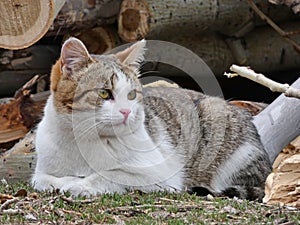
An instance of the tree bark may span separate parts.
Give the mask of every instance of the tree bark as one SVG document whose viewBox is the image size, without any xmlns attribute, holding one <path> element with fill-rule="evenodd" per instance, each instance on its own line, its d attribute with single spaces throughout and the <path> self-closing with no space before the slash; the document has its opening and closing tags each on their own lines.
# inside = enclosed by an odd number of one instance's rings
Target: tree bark
<svg viewBox="0 0 300 225">
<path fill-rule="evenodd" d="M 149 35 L 149 38 L 154 40 L 157 39 L 172 42 L 180 45 L 189 49 L 198 55 L 209 67 L 217 77 L 223 76 L 223 73 L 233 64 L 248 65 L 256 71 L 268 74 L 276 72 L 294 70 L 299 70 L 300 60 L 299 53 L 295 51 L 293 47 L 271 28 L 266 26 L 256 28 L 243 37 L 241 38 L 227 39 L 220 35 L 219 34 L 206 32 L 205 34 L 195 32 L 178 35 L 175 33 L 170 33 L 167 35 L 162 35 L 158 36 L 154 35 Z M 300 26 L 300 22 L 291 22 L 281 26 L 286 30 L 290 30 Z M 169 75 L 169 71 L 170 66 L 166 65 L 158 65 L 156 68 L 164 74 Z M 167 50 L 162 49 L 155 53 L 151 52 L 150 48 L 146 54 L 146 61 L 147 59 L 147 54 L 156 54 L 158 60 L 161 53 Z M 169 55 L 175 62 L 177 57 L 180 62 L 180 55 Z M 293 38 L 296 42 L 300 42 L 300 36 L 293 36 Z M 177 76 L 181 76 L 183 72 L 177 71 Z"/>
<path fill-rule="evenodd" d="M 158 36 L 162 34 L 174 34 L 185 31 L 191 32 L 208 30 L 213 31 L 217 31 L 229 36 L 242 36 L 253 28 L 261 23 L 252 11 L 246 1 L 230 0 L 221 0 L 217 1 L 209 0 L 205 1 L 201 0 L 191 0 L 187 1 L 183 0 L 169 0 L 165 1 L 145 0 L 124 0 L 122 3 L 118 20 L 119 34 L 122 39 L 128 42 L 132 42 L 146 37 L 151 34 L 155 34 Z M 270 4 L 260 0 L 258 2 L 262 10 L 270 16 L 275 21 L 283 21 L 296 17 L 287 9 L 275 7 Z"/>
<path fill-rule="evenodd" d="M 8 49 L 20 49 L 25 48 L 33 44 L 46 34 L 48 36 L 69 34 L 88 29 L 102 25 L 111 24 L 116 21 L 119 12 L 120 0 L 105 0 L 103 1 L 89 0 L 16 0 L 0 1 L 0 18 L 1 22 L 0 27 L 0 47 Z"/>
<path fill-rule="evenodd" d="M 18 49 L 25 48 L 31 45 L 40 39 L 48 30 L 57 14 L 63 5 L 66 0 L 18 0 L 16 1 L 10 0 L 0 2 L 0 47 L 10 49 Z"/>
<path fill-rule="evenodd" d="M 35 133 L 29 132 L 22 140 L 15 145 L 12 149 L 0 156 L 0 179 L 4 179 L 9 182 L 21 182 L 19 181 L 28 182 L 32 175 L 35 168 L 36 162 L 36 154 L 34 145 L 35 137 Z"/>
<path fill-rule="evenodd" d="M 263 144 L 269 156 L 271 162 L 273 163 L 275 159 L 283 148 L 290 142 L 298 136 L 300 135 L 300 100 L 298 99 L 286 97 L 283 93 L 265 109 L 255 117 L 253 121 L 258 130 Z M 291 86 L 300 89 L 300 78 L 295 82 Z"/>
<path fill-rule="evenodd" d="M 117 46 L 120 45 L 121 41 L 119 37 L 118 36 L 117 31 L 111 27 L 103 26 L 105 27 L 97 27 L 80 32 L 69 35 L 65 35 L 63 39 L 66 39 L 71 36 L 75 37 L 79 39 L 83 42 L 90 53 L 95 54 L 102 54 L 106 52 L 111 50 Z"/>
<path fill-rule="evenodd" d="M 58 35 L 62 35 L 75 33 L 79 31 L 82 31 L 96 27 L 114 23 L 117 19 L 120 7 L 121 1 L 119 0 L 105 0 L 101 1 L 93 0 L 66 0 L 66 2 L 57 16 L 49 30 L 46 35 L 49 36 Z"/>
<path fill-rule="evenodd" d="M 2 146 L 2 144 L 6 144 L 24 137 L 27 132 L 32 128 L 40 121 L 45 103 L 48 96 L 46 95 L 36 94 L 35 97 L 31 95 L 31 90 L 38 80 L 38 76 L 36 76 L 28 82 L 16 93 L 15 98 L 11 99 L 7 102 L 0 104 L 0 125 L 1 123 L 0 132 L 0 149 Z"/>
</svg>

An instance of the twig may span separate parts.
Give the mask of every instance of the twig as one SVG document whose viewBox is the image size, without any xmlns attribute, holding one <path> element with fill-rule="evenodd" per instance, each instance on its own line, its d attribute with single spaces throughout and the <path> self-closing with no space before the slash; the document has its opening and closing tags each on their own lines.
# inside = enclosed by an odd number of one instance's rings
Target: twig
<svg viewBox="0 0 300 225">
<path fill-rule="evenodd" d="M 8 208 L 9 206 L 10 205 L 18 201 L 20 199 L 16 198 L 11 198 L 13 199 L 10 199 L 3 203 L 0 207 L 0 212 L 1 212 Z"/>
<path fill-rule="evenodd" d="M 91 203 L 95 201 L 94 199 L 90 199 L 78 200 L 74 200 L 73 198 L 69 197 L 69 198 L 63 195 L 59 197 L 61 198 L 61 199 L 68 203 L 72 203 L 70 204 L 74 203 L 87 204 Z"/>
<path fill-rule="evenodd" d="M 285 94 L 285 96 L 290 97 L 300 98 L 300 90 L 292 87 L 290 85 L 286 84 L 282 84 L 274 81 L 266 77 L 262 74 L 258 74 L 256 73 L 252 70 L 247 67 L 243 67 L 235 65 L 232 65 L 230 68 L 231 71 L 235 72 L 234 74 L 230 73 L 225 73 L 223 74 L 229 78 L 240 75 L 241 76 L 249 79 L 264 86 L 269 88 L 271 91 L 276 92 L 280 92 Z"/>
<path fill-rule="evenodd" d="M 24 211 L 20 209 L 8 209 L 4 210 L 0 213 L 2 214 L 13 215 L 24 214 Z"/>
<path fill-rule="evenodd" d="M 73 214 L 78 216 L 82 216 L 82 213 L 76 211 L 63 209 L 60 209 L 60 211 L 62 211 L 64 213 Z"/>
<path fill-rule="evenodd" d="M 114 224 L 119 225 L 125 225 L 125 222 L 116 215 L 113 215 L 113 219 L 114 219 L 116 223 Z"/>
<path fill-rule="evenodd" d="M 254 0 L 247 0 L 247 1 L 249 5 L 256 13 L 261 19 L 265 21 L 278 33 L 288 42 L 300 53 L 300 47 L 295 41 L 290 38 L 289 39 L 289 35 L 293 32 L 286 32 L 283 30 L 277 25 L 267 16 L 259 9 L 253 1 Z"/>
<path fill-rule="evenodd" d="M 103 211 L 110 213 L 113 212 L 127 212 L 131 210 L 138 211 L 139 211 L 146 208 L 157 208 L 165 210 L 166 209 L 172 207 L 177 207 L 175 208 L 179 211 L 185 211 L 193 209 L 198 209 L 202 207 L 200 205 L 188 204 L 176 204 L 172 205 L 168 204 L 165 205 L 161 204 L 155 204 L 153 205 L 149 204 L 145 204 L 145 205 L 127 206 L 123 206 L 107 209 Z"/>
<path fill-rule="evenodd" d="M 170 202 L 173 203 L 182 203 L 182 201 L 170 199 L 162 197 L 160 197 L 159 200 L 164 201 Z"/>
</svg>

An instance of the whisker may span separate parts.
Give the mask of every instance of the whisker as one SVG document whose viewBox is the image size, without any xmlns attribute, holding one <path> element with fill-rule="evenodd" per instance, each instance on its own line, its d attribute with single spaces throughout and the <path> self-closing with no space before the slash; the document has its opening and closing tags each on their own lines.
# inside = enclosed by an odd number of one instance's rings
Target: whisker
<svg viewBox="0 0 300 225">
<path fill-rule="evenodd" d="M 86 119 L 77 124 L 73 127 L 73 131 L 78 129 L 80 131 L 80 135 L 76 135 L 77 140 L 78 138 L 81 139 L 83 137 L 88 136 L 85 134 L 89 134 L 89 133 L 93 128 L 97 126 L 97 123 L 93 123 L 91 124 L 88 122 L 95 120 L 95 118 L 89 118 L 87 119 Z M 78 133 L 77 131 L 76 133 Z M 76 141 L 75 139 L 74 141 Z"/>
<path fill-rule="evenodd" d="M 152 70 L 154 71 L 149 70 L 151 71 L 146 71 L 138 75 L 138 78 L 140 78 L 145 75 L 151 73 L 160 73 L 160 71 L 156 71 Z"/>
</svg>

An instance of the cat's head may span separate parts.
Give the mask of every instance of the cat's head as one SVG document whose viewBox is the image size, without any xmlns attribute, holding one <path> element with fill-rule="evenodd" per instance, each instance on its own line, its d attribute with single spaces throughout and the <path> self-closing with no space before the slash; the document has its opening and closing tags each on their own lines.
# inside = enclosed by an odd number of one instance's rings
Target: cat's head
<svg viewBox="0 0 300 225">
<path fill-rule="evenodd" d="M 142 87 L 138 79 L 139 71 L 139 64 L 144 60 L 145 45 L 145 41 L 139 41 L 123 51 L 109 55 L 93 55 L 89 53 L 83 43 L 79 40 L 75 38 L 69 38 L 63 45 L 61 51 L 61 57 L 53 67 L 51 73 L 51 91 L 55 109 L 58 113 L 66 115 L 74 115 L 78 121 L 82 122 L 83 127 L 88 126 L 84 123 L 96 124 L 101 135 L 112 135 L 116 129 L 122 133 L 122 131 L 134 130 L 143 123 L 144 117 L 144 113 L 142 103 Z"/>
</svg>

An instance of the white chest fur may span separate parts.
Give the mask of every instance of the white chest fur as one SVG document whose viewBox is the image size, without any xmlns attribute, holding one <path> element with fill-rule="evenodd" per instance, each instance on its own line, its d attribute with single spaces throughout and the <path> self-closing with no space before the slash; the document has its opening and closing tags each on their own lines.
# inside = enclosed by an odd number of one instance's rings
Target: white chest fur
<svg viewBox="0 0 300 225">
<path fill-rule="evenodd" d="M 50 98 L 46 107 L 46 114 L 38 128 L 37 134 L 36 145 L 38 156 L 37 168 L 33 180 L 37 189 L 49 189 L 50 186 L 65 189 L 63 182 L 55 182 L 56 178 L 72 177 L 75 179 L 68 179 L 69 184 L 83 178 L 87 178 L 93 176 L 94 181 L 88 183 L 94 191 L 92 193 L 110 192 L 122 192 L 126 189 L 138 188 L 147 191 L 166 189 L 171 190 L 181 190 L 183 186 L 182 162 L 170 143 L 166 134 L 162 134 L 162 140 L 157 144 L 154 143 L 143 125 L 138 130 L 131 134 L 125 136 L 105 137 L 99 137 L 95 139 L 89 139 L 75 138 L 80 134 L 73 130 L 74 126 L 70 127 L 72 119 L 67 117 L 63 118 L 59 117 L 55 112 L 53 108 L 52 99 Z M 79 191 L 75 191 L 77 195 Z"/>
</svg>

